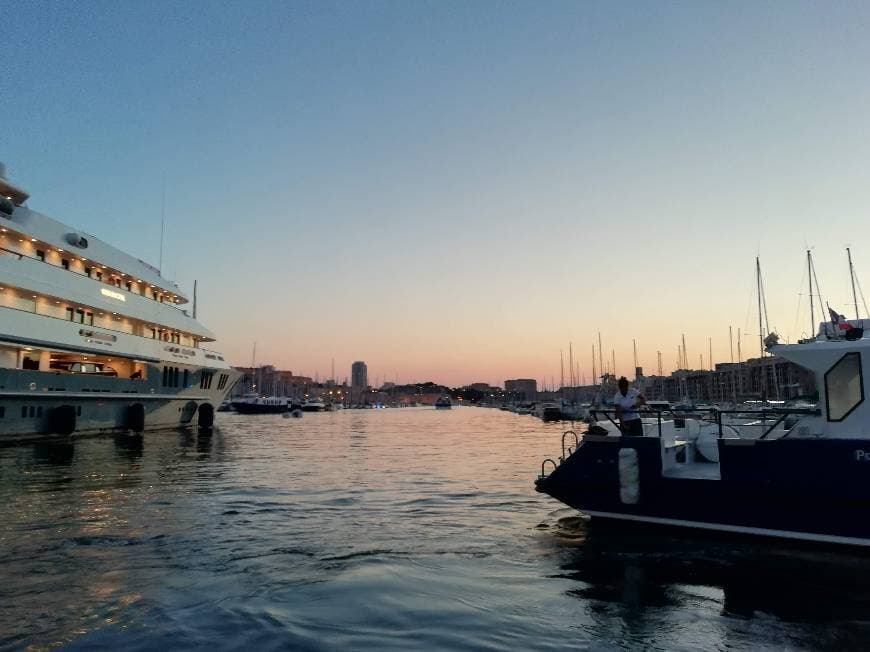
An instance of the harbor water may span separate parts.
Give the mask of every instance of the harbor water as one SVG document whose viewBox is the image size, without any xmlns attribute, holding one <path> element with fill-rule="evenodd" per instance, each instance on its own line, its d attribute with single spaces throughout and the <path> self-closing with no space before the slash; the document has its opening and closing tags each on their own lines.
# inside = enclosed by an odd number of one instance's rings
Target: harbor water
<svg viewBox="0 0 870 652">
<path fill-rule="evenodd" d="M 870 643 L 870 556 L 851 549 L 821 549 L 786 543 L 611 526 L 589 522 L 532 487 L 543 458 L 560 455 L 562 425 L 494 410 L 464 408 L 439 411 L 432 409 L 349 410 L 305 415 L 304 419 L 218 414 L 218 429 L 210 436 L 179 432 L 148 433 L 143 439 L 105 437 L 78 440 L 71 444 L 32 444 L 0 448 L 0 648 L 147 649 L 212 649 L 378 650 L 753 649 L 802 650 L 866 648 Z"/>
</svg>

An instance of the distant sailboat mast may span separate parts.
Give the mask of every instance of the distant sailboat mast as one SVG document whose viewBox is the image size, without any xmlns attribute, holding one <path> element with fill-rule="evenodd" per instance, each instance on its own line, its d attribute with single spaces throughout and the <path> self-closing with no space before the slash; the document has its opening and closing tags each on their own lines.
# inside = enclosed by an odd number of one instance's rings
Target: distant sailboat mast
<svg viewBox="0 0 870 652">
<path fill-rule="evenodd" d="M 851 256 L 850 248 L 846 246 L 846 250 L 848 259 L 853 300 L 856 315 L 856 319 L 860 319 L 860 315 L 858 309 L 857 297 L 855 279 L 854 269 Z"/>
</svg>

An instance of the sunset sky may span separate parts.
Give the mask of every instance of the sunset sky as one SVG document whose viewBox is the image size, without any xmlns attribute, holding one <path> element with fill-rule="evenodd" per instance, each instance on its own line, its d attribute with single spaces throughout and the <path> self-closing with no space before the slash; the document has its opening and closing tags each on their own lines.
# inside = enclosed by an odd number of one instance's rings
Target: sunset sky
<svg viewBox="0 0 870 652">
<path fill-rule="evenodd" d="M 860 280 L 870 287 L 870 4 L 777 2 L 174 2 L 36 3 L 12 1 L 0 6 L 4 35 L 0 100 L 0 156 L 15 182 L 31 191 L 30 207 L 80 228 L 156 265 L 159 255 L 161 191 L 166 180 L 166 232 L 163 272 L 189 291 L 198 278 L 201 320 L 220 337 L 218 345 L 234 364 L 249 364 L 255 340 L 258 360 L 308 375 L 349 376 L 352 360 L 368 362 L 370 380 L 433 380 L 452 385 L 517 377 L 559 378 L 559 353 L 572 341 L 587 380 L 591 378 L 591 346 L 602 332 L 606 359 L 615 348 L 618 374 L 630 374 L 633 338 L 644 368 L 654 372 L 659 349 L 667 372 L 675 367 L 680 333 L 685 333 L 692 367 L 712 336 L 715 360 L 729 360 L 728 326 L 745 331 L 744 356 L 758 352 L 754 257 L 761 256 L 771 325 L 786 338 L 801 337 L 811 328 L 805 289 L 805 249 L 812 246 L 824 300 L 854 317 L 844 247 L 851 245 Z"/>
</svg>

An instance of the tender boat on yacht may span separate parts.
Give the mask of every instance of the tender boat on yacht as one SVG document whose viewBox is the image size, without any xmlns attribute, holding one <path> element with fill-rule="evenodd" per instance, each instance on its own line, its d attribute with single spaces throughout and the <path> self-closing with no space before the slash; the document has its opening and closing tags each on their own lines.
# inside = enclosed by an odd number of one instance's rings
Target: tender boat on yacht
<svg viewBox="0 0 870 652">
<path fill-rule="evenodd" d="M 215 338 L 196 318 L 195 299 L 192 312 L 182 307 L 189 302 L 183 292 L 157 269 L 88 234 L 28 208 L 28 193 L 7 180 L 4 166 L 0 165 L 0 440 L 99 433 L 140 432 L 153 429 L 186 426 L 212 427 L 215 407 L 220 405 L 239 377 L 219 352 L 202 347 Z"/>
<path fill-rule="evenodd" d="M 608 418 L 594 425 L 579 440 L 571 430 L 563 436 L 563 454 L 558 461 L 544 461 L 554 467 L 548 475 L 542 470 L 535 488 L 592 517 L 829 543 L 870 546 L 870 401 L 866 401 L 865 375 L 870 377 L 870 332 L 870 320 L 848 321 L 846 337 L 840 331 L 842 324 L 822 324 L 817 337 L 790 345 L 779 344 L 774 334 L 765 339 L 766 349 L 815 373 L 819 398 L 818 408 L 768 408 L 767 426 L 747 436 L 746 429 L 728 425 L 729 410 L 713 411 L 707 424 L 688 419 L 665 420 L 662 413 L 644 420 L 644 437 L 624 437 Z"/>
</svg>

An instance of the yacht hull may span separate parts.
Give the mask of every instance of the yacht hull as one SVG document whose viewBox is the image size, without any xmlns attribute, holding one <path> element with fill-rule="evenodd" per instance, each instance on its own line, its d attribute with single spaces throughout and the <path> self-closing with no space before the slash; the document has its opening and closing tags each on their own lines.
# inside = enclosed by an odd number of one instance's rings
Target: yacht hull
<svg viewBox="0 0 870 652">
<path fill-rule="evenodd" d="M 720 464 L 693 464 L 663 472 L 661 443 L 657 437 L 586 437 L 577 450 L 547 477 L 538 478 L 537 489 L 594 518 L 600 518 L 803 540 L 812 542 L 870 546 L 870 442 L 857 440 L 784 439 L 772 440 L 719 440 Z M 625 464 L 626 449 L 636 451 L 628 454 L 629 464 Z"/>
<path fill-rule="evenodd" d="M 94 377 L 46 372 L 0 369 L 0 442 L 19 441 L 69 435 L 73 436 L 148 431 L 172 428 L 209 426 L 216 408 L 221 402 L 239 374 L 233 370 L 225 371 L 232 382 L 225 382 L 225 389 L 219 390 L 214 385 L 204 390 L 197 384 L 172 389 L 159 387 L 159 375 L 154 367 L 152 382 L 106 377 Z M 61 422 L 56 418 L 60 411 L 75 416 Z M 195 378 L 199 370 L 193 370 L 189 377 Z"/>
</svg>

